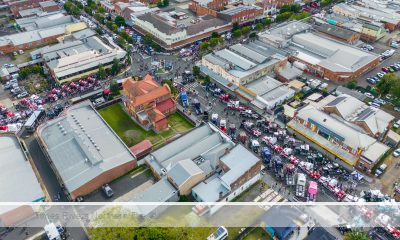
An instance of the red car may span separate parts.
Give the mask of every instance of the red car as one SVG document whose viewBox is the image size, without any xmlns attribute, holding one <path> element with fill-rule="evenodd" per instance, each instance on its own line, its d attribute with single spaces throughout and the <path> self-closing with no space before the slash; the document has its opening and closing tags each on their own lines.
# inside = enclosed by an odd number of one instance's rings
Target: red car
<svg viewBox="0 0 400 240">
<path fill-rule="evenodd" d="M 281 153 L 283 151 L 283 147 L 282 147 L 278 144 L 276 144 L 276 146 L 275 144 L 273 148 L 276 153 Z"/>
<path fill-rule="evenodd" d="M 228 94 L 223 94 L 219 96 L 219 100 L 222 101 L 224 101 L 225 102 L 230 100 L 231 96 Z"/>
<path fill-rule="evenodd" d="M 261 132 L 259 129 L 255 128 L 254 128 L 250 131 L 252 131 L 252 135 L 256 137 L 257 137 L 261 136 Z"/>
<path fill-rule="evenodd" d="M 388 71 L 390 70 L 386 67 L 383 67 L 382 70 L 383 71 L 386 73 L 390 72 Z"/>
<path fill-rule="evenodd" d="M 297 165 L 299 162 L 299 160 L 296 156 L 292 155 L 290 157 L 289 155 L 289 160 L 292 164 Z"/>
</svg>

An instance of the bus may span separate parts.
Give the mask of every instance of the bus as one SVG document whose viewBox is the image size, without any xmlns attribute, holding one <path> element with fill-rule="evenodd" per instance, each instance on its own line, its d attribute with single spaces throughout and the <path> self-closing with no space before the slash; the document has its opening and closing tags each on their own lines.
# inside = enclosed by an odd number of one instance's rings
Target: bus
<svg viewBox="0 0 400 240">
<path fill-rule="evenodd" d="M 220 227 L 213 233 L 208 237 L 207 236 L 207 240 L 222 240 L 227 239 L 228 235 L 228 231 L 227 230 L 225 227 L 222 226 Z"/>
<path fill-rule="evenodd" d="M 45 112 L 42 110 L 37 110 L 35 111 L 34 111 L 25 123 L 24 126 L 26 130 L 30 133 L 34 132 L 41 121 L 45 116 Z"/>
</svg>

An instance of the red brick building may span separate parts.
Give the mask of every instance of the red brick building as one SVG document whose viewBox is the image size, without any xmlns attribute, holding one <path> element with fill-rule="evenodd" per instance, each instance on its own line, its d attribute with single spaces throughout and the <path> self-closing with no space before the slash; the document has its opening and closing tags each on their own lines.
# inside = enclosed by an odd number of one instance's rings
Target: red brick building
<svg viewBox="0 0 400 240">
<path fill-rule="evenodd" d="M 170 89 L 168 85 L 160 86 L 150 75 L 146 75 L 143 80 L 135 81 L 132 79 L 126 79 L 123 84 L 123 88 L 127 99 L 124 103 L 127 109 L 129 114 L 133 116 L 139 123 L 146 127 L 151 127 L 158 131 L 165 130 L 168 126 L 168 122 L 167 117 L 176 112 L 176 103 L 172 98 Z"/>
<path fill-rule="evenodd" d="M 336 26 L 329 24 L 323 24 L 319 25 L 315 25 L 314 28 L 318 33 L 329 37 L 335 40 L 346 43 L 352 45 L 356 44 L 360 40 L 361 34 L 354 31 Z"/>
<path fill-rule="evenodd" d="M 207 15 L 211 15 L 216 17 L 218 12 L 224 10 L 225 6 L 229 4 L 227 0 L 193 0 L 189 5 L 189 9 L 194 12 L 199 16 Z"/>
<path fill-rule="evenodd" d="M 257 17 L 262 15 L 263 13 L 263 9 L 259 7 L 255 6 L 251 6 L 239 5 L 241 6 L 236 6 L 222 11 L 217 13 L 217 16 L 220 18 L 230 22 L 236 22 L 241 23 L 254 20 Z"/>
<path fill-rule="evenodd" d="M 29 9 L 38 8 L 42 11 L 45 12 L 51 12 L 60 10 L 60 6 L 58 4 L 51 0 L 20 0 L 22 1 L 17 1 L 9 2 L 7 3 L 13 16 L 15 16 L 15 18 L 17 18 L 21 17 L 20 12 L 21 11 Z M 32 16 L 37 15 L 32 12 Z M 27 17 L 29 16 L 25 16 L 23 17 Z"/>
</svg>

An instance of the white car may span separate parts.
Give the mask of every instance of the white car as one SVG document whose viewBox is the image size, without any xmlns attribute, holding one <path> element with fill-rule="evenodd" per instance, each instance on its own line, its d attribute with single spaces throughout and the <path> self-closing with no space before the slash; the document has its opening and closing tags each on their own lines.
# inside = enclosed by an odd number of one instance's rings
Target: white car
<svg viewBox="0 0 400 240">
<path fill-rule="evenodd" d="M 372 99 L 374 99 L 374 97 L 371 93 L 367 92 L 365 92 L 364 95 Z"/>
<path fill-rule="evenodd" d="M 394 157 L 399 157 L 400 155 L 400 148 L 399 148 L 395 150 L 394 150 L 392 154 Z"/>
</svg>

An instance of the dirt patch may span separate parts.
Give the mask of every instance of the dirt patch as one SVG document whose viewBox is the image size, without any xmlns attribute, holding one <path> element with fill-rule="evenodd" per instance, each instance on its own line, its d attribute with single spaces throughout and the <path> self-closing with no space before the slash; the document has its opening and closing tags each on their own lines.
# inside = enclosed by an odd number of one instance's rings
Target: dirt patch
<svg viewBox="0 0 400 240">
<path fill-rule="evenodd" d="M 136 139 L 141 138 L 141 134 L 142 135 L 140 131 L 134 130 L 129 130 L 124 133 L 125 137 L 129 138 L 130 139 Z"/>
<path fill-rule="evenodd" d="M 49 85 L 48 80 L 47 80 L 40 74 L 31 74 L 25 79 L 21 81 L 23 87 L 24 86 L 27 92 L 31 94 L 35 94 L 40 93 L 44 91 L 48 88 Z"/>
</svg>

